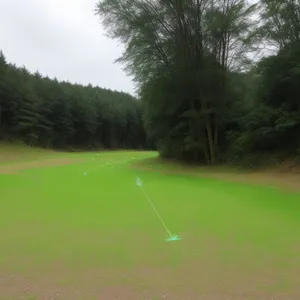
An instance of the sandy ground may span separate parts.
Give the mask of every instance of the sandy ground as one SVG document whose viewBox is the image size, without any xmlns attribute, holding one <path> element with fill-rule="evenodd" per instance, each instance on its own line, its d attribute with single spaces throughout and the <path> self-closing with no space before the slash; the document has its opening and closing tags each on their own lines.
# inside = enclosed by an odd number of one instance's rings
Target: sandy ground
<svg viewBox="0 0 300 300">
<path fill-rule="evenodd" d="M 45 274 L 17 274 L 9 272 L 0 272 L 0 300 L 52 300 L 56 299 L 67 300 L 87 300 L 91 299 L 106 300 L 221 300 L 276 300 L 300 300 L 300 292 L 297 288 L 297 274 L 289 272 L 289 276 L 294 275 L 295 281 L 292 288 L 287 292 L 277 287 L 278 274 L 272 272 L 272 269 L 262 270 L 257 274 L 246 275 L 235 266 L 231 268 L 225 268 L 210 259 L 205 262 L 201 258 L 192 264 L 172 270 L 167 270 L 162 267 L 140 266 L 129 271 L 113 270 L 85 270 L 77 274 L 62 266 L 58 266 Z M 214 254 L 212 249 L 211 253 L 212 259 Z"/>
<path fill-rule="evenodd" d="M 41 159 L 34 161 L 22 162 L 3 165 L 0 165 L 0 174 L 17 174 L 23 170 L 39 168 L 61 166 L 69 164 L 74 164 L 83 163 L 87 161 L 82 159 L 81 160 L 73 158 L 50 158 L 46 159 Z"/>
</svg>

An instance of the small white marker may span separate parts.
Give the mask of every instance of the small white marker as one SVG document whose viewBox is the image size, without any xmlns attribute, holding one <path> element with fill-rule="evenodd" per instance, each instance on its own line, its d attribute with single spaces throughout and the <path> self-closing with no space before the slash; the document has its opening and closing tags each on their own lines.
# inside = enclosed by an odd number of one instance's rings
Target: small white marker
<svg viewBox="0 0 300 300">
<path fill-rule="evenodd" d="M 85 171 L 84 176 L 86 176 L 87 175 Z"/>
</svg>

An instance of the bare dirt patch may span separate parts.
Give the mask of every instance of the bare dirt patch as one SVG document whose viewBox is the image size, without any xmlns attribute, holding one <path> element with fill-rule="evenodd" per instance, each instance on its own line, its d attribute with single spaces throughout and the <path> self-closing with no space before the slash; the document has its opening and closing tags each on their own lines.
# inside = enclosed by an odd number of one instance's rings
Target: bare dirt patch
<svg viewBox="0 0 300 300">
<path fill-rule="evenodd" d="M 71 164 L 83 163 L 87 161 L 87 159 L 84 160 L 82 159 L 60 158 L 52 158 L 54 159 L 49 159 L 39 160 L 27 162 L 16 163 L 7 165 L 0 165 L 0 174 L 17 174 L 22 171 L 24 170 L 40 168 L 49 167 L 61 166 Z"/>
<path fill-rule="evenodd" d="M 13 163 L 17 163 L 36 160 L 38 158 L 45 158 L 45 156 L 56 156 L 61 155 L 61 153 L 53 150 L 47 149 L 35 148 L 21 144 L 9 143 L 4 143 L 0 141 L 0 165 Z"/>
<path fill-rule="evenodd" d="M 199 254 L 198 260 L 184 267 L 176 267 L 168 269 L 163 267 L 137 266 L 131 269 L 123 270 L 104 269 L 72 270 L 60 265 L 55 271 L 26 274 L 7 272 L 0 273 L 0 290 L 2 299 L 35 299 L 48 300 L 52 299 L 73 300 L 77 299 L 122 300 L 221 300 L 229 300 L 278 299 L 298 300 L 300 296 L 296 280 L 292 283 L 293 287 L 281 289 L 279 282 L 280 276 L 277 271 L 265 270 L 255 274 L 240 273 L 237 266 L 227 266 L 226 270 L 211 259 L 206 264 Z"/>
</svg>

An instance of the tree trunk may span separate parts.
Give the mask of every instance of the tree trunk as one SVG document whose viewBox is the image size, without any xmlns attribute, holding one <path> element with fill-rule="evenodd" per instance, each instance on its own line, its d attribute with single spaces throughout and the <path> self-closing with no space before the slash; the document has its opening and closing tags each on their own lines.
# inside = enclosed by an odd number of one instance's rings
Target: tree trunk
<svg viewBox="0 0 300 300">
<path fill-rule="evenodd" d="M 211 125 L 210 119 L 208 119 L 206 123 L 206 127 L 208 139 L 209 148 L 210 158 L 210 164 L 213 165 L 215 164 L 215 150 L 213 138 L 212 126 Z"/>
</svg>

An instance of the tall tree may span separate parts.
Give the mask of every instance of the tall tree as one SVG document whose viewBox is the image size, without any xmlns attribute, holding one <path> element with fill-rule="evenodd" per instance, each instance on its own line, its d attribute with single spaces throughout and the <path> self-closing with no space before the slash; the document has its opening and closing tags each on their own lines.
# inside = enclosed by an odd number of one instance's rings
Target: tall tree
<svg viewBox="0 0 300 300">
<path fill-rule="evenodd" d="M 142 119 L 142 111 L 136 108 L 140 106 L 138 100 L 128 94 L 102 89 L 98 87 L 77 85 L 50 79 L 42 76 L 37 72 L 32 75 L 28 70 L 7 63 L 4 55 L 1 51 L 0 56 L 0 139 L 20 139 L 29 144 L 45 147 L 64 148 L 76 148 L 87 149 L 103 147 L 108 148 L 147 148 L 143 125 L 140 120 Z"/>
<path fill-rule="evenodd" d="M 298 137 L 300 130 L 300 114 L 299 89 L 298 84 L 299 80 L 300 60 L 300 29 L 299 25 L 300 9 L 300 5 L 299 1 L 295 1 L 261 0 L 261 26 L 260 31 L 263 35 L 266 44 L 272 45 L 276 50 L 275 54 L 262 59 L 253 70 L 256 75 L 255 84 L 251 87 L 255 92 L 248 111 L 244 111 L 244 115 L 236 119 L 240 129 L 229 132 L 229 136 L 234 139 L 231 142 L 231 149 L 234 149 L 230 156 L 245 157 L 250 158 L 251 161 L 267 161 L 269 157 L 273 157 L 277 159 L 285 159 L 288 157 L 294 157 L 300 154 L 300 146 Z"/>
<path fill-rule="evenodd" d="M 298 0 L 288 0 L 284 1 L 278 0 L 261 0 L 261 15 L 262 25 L 261 30 L 267 42 L 276 48 L 279 49 L 283 48 L 292 43 L 298 43 L 300 40 L 300 4 Z"/>
<path fill-rule="evenodd" d="M 241 63 L 245 61 L 251 40 L 253 23 L 250 18 L 256 8 L 243 1 L 233 0 L 218 1 L 202 0 L 181 0 L 175 1 L 159 0 L 155 1 L 143 0 L 122 1 L 112 0 L 101 0 L 97 7 L 98 13 L 112 38 L 120 39 L 125 45 L 126 49 L 124 54 L 119 61 L 126 63 L 126 69 L 134 75 L 136 80 L 140 85 L 141 97 L 145 103 L 145 126 L 151 138 L 155 139 L 162 155 L 185 159 L 204 160 L 209 164 L 213 164 L 218 160 L 219 137 L 224 130 L 220 113 L 225 105 L 226 91 L 226 76 L 231 67 L 241 67 Z"/>
</svg>

